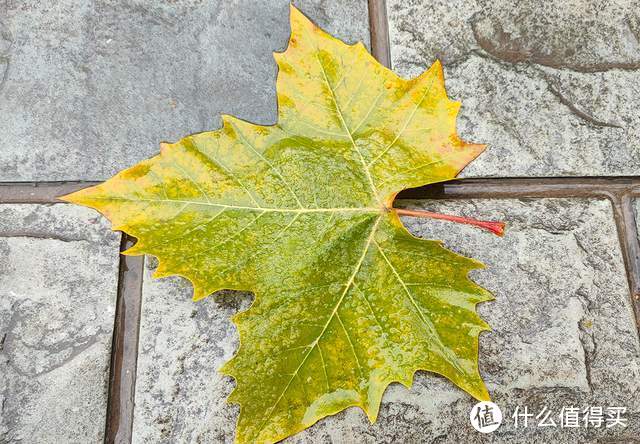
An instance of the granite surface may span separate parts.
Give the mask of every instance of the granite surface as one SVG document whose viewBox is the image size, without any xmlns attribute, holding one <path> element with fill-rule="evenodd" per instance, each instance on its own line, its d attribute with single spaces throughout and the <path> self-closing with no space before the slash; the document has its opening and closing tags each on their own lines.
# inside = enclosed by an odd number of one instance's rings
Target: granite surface
<svg viewBox="0 0 640 444">
<path fill-rule="evenodd" d="M 117 288 L 119 235 L 110 231 L 107 222 L 91 209 L 61 205 L 0 205 L 0 443 L 78 443 L 99 442 L 103 439 L 106 413 L 108 377 Z"/>
</svg>

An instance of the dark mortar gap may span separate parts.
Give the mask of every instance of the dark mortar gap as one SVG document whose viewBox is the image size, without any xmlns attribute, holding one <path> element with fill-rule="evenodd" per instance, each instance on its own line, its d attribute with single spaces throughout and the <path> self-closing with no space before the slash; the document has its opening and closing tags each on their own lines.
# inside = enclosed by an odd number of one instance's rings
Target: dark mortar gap
<svg viewBox="0 0 640 444">
<path fill-rule="evenodd" d="M 582 177 L 496 178 L 460 179 L 437 183 L 417 188 L 405 190 L 398 194 L 398 199 L 449 199 L 472 198 L 499 198 L 550 197 L 608 197 L 613 193 L 626 193 L 632 195 L 640 195 L 640 176 L 630 176 L 628 177 Z"/>
<path fill-rule="evenodd" d="M 60 202 L 56 198 L 90 186 L 96 185 L 100 183 L 95 181 L 62 181 L 58 182 L 0 182 L 0 203 L 53 203 Z"/>
<path fill-rule="evenodd" d="M 621 196 L 617 196 L 612 200 L 619 238 L 626 267 L 632 299 L 631 302 L 634 310 L 637 328 L 640 333 L 640 240 L 634 215 L 633 202 L 633 197 L 629 194 L 622 194 Z"/>
<path fill-rule="evenodd" d="M 105 443 L 131 443 L 134 415 L 134 403 L 140 321 L 142 297 L 142 288 L 144 256 L 127 256 L 120 254 L 117 300 L 112 347 L 105 435 Z M 122 233 L 121 251 L 128 249 L 135 243 L 135 239 Z"/>
<path fill-rule="evenodd" d="M 388 68 L 391 68 L 390 45 L 389 40 L 388 23 L 386 9 L 386 0 L 368 0 L 371 49 L 371 53 L 380 63 Z"/>
</svg>

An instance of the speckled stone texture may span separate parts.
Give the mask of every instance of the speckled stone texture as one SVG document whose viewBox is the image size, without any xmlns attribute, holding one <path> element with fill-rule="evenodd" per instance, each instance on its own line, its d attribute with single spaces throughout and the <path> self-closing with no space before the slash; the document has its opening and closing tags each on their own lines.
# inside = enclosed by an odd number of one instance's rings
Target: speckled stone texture
<svg viewBox="0 0 640 444">
<path fill-rule="evenodd" d="M 474 271 L 472 277 L 495 294 L 496 300 L 480 306 L 479 311 L 495 330 L 481 336 L 481 370 L 494 399 L 506 415 L 505 424 L 488 438 L 473 430 L 467 417 L 474 400 L 442 378 L 419 371 L 411 391 L 395 384 L 386 392 L 378 422 L 371 427 L 362 412 L 353 408 L 325 420 L 288 440 L 292 442 L 368 442 L 372 443 L 423 442 L 584 442 L 602 438 L 631 442 L 640 435 L 640 348 L 629 299 L 629 291 L 610 204 L 607 200 L 547 199 L 539 200 L 499 200 L 402 202 L 406 206 L 509 222 L 504 239 L 468 226 L 423 219 L 404 218 L 405 225 L 416 235 L 444 240 L 446 247 L 486 263 L 487 269 Z M 178 278 L 154 280 L 150 277 L 153 266 L 149 260 L 144 285 L 134 431 L 134 442 L 232 442 L 238 407 L 224 403 L 233 386 L 232 380 L 214 371 L 231 357 L 238 345 L 238 338 L 229 316 L 250 306 L 251 296 L 240 293 L 221 293 L 196 304 L 190 301 L 190 286 Z M 545 405 L 557 415 L 562 407 L 626 406 L 628 427 L 563 429 L 559 427 L 514 430 L 512 415 L 515 406 L 528 407 L 530 412 L 539 413 Z"/>
<path fill-rule="evenodd" d="M 100 180 L 157 153 L 160 141 L 174 141 L 189 134 L 217 128 L 221 112 L 260 124 L 274 123 L 276 116 L 275 81 L 276 66 L 271 54 L 284 49 L 289 35 L 288 0 L 244 0 L 222 1 L 183 0 L 155 2 L 120 0 L 75 1 L 63 0 L 53 2 L 10 0 L 0 3 L 0 181 L 59 180 Z M 367 0 L 300 0 L 293 3 L 325 29 L 350 42 L 369 41 Z"/>
<path fill-rule="evenodd" d="M 117 287 L 119 235 L 110 231 L 107 222 L 92 210 L 60 204 L 51 206 L 41 205 L 0 205 L 0 443 L 97 443 L 103 440 L 106 414 L 108 376 Z"/>
<path fill-rule="evenodd" d="M 134 421 L 132 443 L 213 442 L 232 442 L 239 409 L 224 402 L 233 387 L 232 379 L 217 373 L 216 369 L 233 356 L 238 344 L 238 335 L 230 319 L 233 314 L 249 307 L 252 297 L 247 293 L 221 292 L 198 303 L 191 302 L 191 286 L 181 278 L 154 279 L 150 277 L 157 261 L 147 256 L 145 271 L 135 401 Z"/>
<path fill-rule="evenodd" d="M 405 76 L 416 75 L 438 58 L 443 62 L 449 96 L 463 104 L 458 124 L 461 135 L 468 140 L 489 144 L 489 150 L 462 172 L 464 177 L 493 176 L 546 176 L 637 175 L 640 170 L 640 3 L 636 0 L 554 0 L 550 1 L 466 0 L 387 0 L 393 69 Z"/>
</svg>

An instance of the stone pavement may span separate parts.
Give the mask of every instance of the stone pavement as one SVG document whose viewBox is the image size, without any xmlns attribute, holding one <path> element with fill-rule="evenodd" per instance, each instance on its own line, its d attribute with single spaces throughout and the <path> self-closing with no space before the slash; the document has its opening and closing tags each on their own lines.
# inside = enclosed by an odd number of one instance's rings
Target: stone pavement
<svg viewBox="0 0 640 444">
<path fill-rule="evenodd" d="M 0 205 L 0 406 L 0 442 L 48 443 L 73 442 L 97 442 L 103 439 L 114 312 L 117 292 L 119 234 L 110 231 L 108 222 L 93 211 L 68 205 Z"/>
<path fill-rule="evenodd" d="M 557 415 L 562 407 L 626 407 L 627 426 L 562 428 L 558 427 L 516 429 L 510 415 L 495 433 L 483 436 L 471 428 L 468 417 L 473 400 L 440 377 L 419 371 L 410 390 L 394 385 L 386 392 L 378 423 L 370 425 L 360 410 L 351 409 L 322 421 L 287 441 L 305 442 L 640 442 L 640 346 L 631 290 L 640 281 L 631 259 L 639 242 L 622 237 L 621 226 L 633 235 L 638 231 L 623 211 L 624 199 L 603 185 L 602 193 L 613 197 L 468 199 L 402 201 L 399 205 L 508 222 L 504 239 L 465 226 L 408 218 L 403 221 L 416 236 L 443 239 L 447 247 L 488 264 L 472 277 L 495 294 L 497 300 L 480 305 L 479 312 L 494 328 L 480 339 L 480 367 L 493 398 L 508 416 L 522 406 L 537 414 L 545 407 Z M 270 52 L 283 49 L 288 38 L 287 0 L 217 2 L 190 0 L 148 3 L 119 0 L 40 2 L 10 0 L 0 5 L 0 182 L 99 180 L 158 152 L 158 142 L 217 127 L 220 112 L 263 124 L 275 120 L 275 66 Z M 393 68 L 403 76 L 416 75 L 438 58 L 443 61 L 449 95 L 464 104 L 457 124 L 465 139 L 489 144 L 488 151 L 462 173 L 465 178 L 498 177 L 632 176 L 629 192 L 639 196 L 640 154 L 640 3 L 633 1 L 509 2 L 502 0 L 387 0 L 389 48 L 371 48 L 390 52 Z M 108 396 L 112 341 L 117 297 L 120 238 L 96 212 L 59 203 L 2 203 L 13 188 L 0 185 L 0 442 L 99 442 L 115 433 L 106 409 L 118 411 L 118 400 Z M 251 295 L 225 291 L 196 304 L 190 301 L 191 288 L 182 278 L 151 279 L 155 258 L 147 257 L 140 295 L 141 313 L 136 378 L 134 416 L 121 419 L 117 427 L 130 428 L 132 443 L 232 442 L 238 408 L 224 403 L 234 381 L 215 372 L 237 349 L 237 334 L 229 317 L 250 305 Z M 361 39 L 370 46 L 370 30 L 367 0 L 306 0 L 295 2 L 312 20 L 350 43 Z M 632 202 L 639 223 L 640 198 Z"/>
<path fill-rule="evenodd" d="M 220 1 L 182 0 L 176 2 L 100 1 L 6 1 L 0 9 L 0 73 L 5 72 L 5 79 L 0 86 L 0 147 L 0 181 L 105 180 L 121 170 L 155 154 L 161 141 L 175 141 L 186 135 L 218 127 L 221 112 L 263 124 L 274 123 L 276 116 L 275 84 L 276 66 L 271 52 L 285 49 L 288 38 L 288 0 L 254 1 L 250 0 Z M 367 1 L 302 0 L 297 5 L 319 24 L 347 41 L 368 40 Z"/>
</svg>

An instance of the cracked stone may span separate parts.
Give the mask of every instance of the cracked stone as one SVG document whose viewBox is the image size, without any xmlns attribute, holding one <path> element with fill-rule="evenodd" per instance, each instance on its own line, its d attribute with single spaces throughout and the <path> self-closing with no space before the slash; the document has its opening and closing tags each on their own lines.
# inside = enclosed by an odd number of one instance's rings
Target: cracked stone
<svg viewBox="0 0 640 444">
<path fill-rule="evenodd" d="M 0 97 L 0 181 L 102 180 L 131 165 L 158 152 L 160 141 L 174 141 L 189 134 L 217 128 L 221 112 L 257 123 L 270 124 L 276 120 L 275 76 L 276 66 L 271 52 L 284 50 L 288 39 L 288 0 L 205 2 L 198 0 L 182 0 L 152 4 L 122 0 L 90 2 L 69 0 L 46 2 L 30 1 L 0 3 L 0 30 L 4 40 L 14 43 L 0 46 L 0 76 L 10 64 Z M 293 2 L 324 28 L 349 42 L 369 41 L 367 1 L 300 0 Z"/>
<path fill-rule="evenodd" d="M 480 369 L 494 400 L 504 410 L 505 422 L 492 436 L 492 442 L 544 442 L 571 443 L 597 439 L 631 442 L 640 434 L 640 350 L 623 262 L 609 201 L 574 199 L 531 199 L 527 200 L 403 201 L 404 206 L 508 222 L 507 233 L 503 239 L 470 227 L 432 220 L 407 218 L 403 221 L 412 233 L 427 238 L 443 239 L 446 246 L 461 254 L 482 260 L 488 268 L 474 271 L 471 278 L 495 293 L 495 301 L 480 305 L 479 311 L 494 330 L 481 336 Z M 144 283 L 133 442 L 232 442 L 238 407 L 224 402 L 234 385 L 233 380 L 216 372 L 238 348 L 238 336 L 229 317 L 250 306 L 251 294 L 222 292 L 195 304 L 190 300 L 191 288 L 182 278 L 151 279 L 154 262 L 148 260 Z M 443 378 L 424 372 L 418 372 L 411 390 L 393 384 L 385 394 L 378 422 L 371 426 L 362 411 L 352 408 L 324 420 L 291 438 L 287 442 L 364 442 L 368 443 L 423 442 L 487 442 L 471 427 L 468 416 L 474 400 Z M 627 407 L 628 426 L 597 429 L 536 428 L 514 430 L 512 415 L 516 405 L 537 413 L 545 406 L 559 415 L 561 407 Z"/>
<path fill-rule="evenodd" d="M 468 140 L 489 145 L 488 150 L 461 173 L 463 177 L 503 176 L 535 176 L 636 175 L 640 169 L 640 113 L 637 100 L 640 95 L 640 2 L 634 1 L 577 0 L 569 2 L 558 0 L 543 2 L 528 1 L 520 2 L 477 0 L 436 1 L 418 0 L 387 0 L 388 8 L 392 62 L 394 70 L 407 77 L 417 75 L 437 58 L 443 61 L 449 96 L 463 103 L 458 123 L 461 135 Z"/>
<path fill-rule="evenodd" d="M 50 205 L 0 205 L 0 376 L 0 442 L 78 443 L 103 441 L 106 412 L 108 377 L 117 285 L 120 235 L 110 231 L 108 222 L 92 210 L 63 204 Z"/>
</svg>

